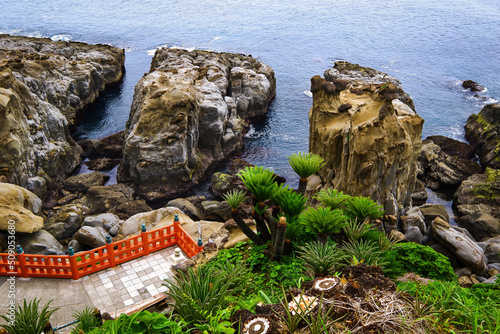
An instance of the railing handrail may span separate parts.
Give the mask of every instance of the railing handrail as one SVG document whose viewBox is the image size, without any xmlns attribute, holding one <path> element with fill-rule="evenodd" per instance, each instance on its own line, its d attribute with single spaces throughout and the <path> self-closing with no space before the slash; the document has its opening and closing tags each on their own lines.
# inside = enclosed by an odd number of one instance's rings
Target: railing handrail
<svg viewBox="0 0 500 334">
<path fill-rule="evenodd" d="M 78 279 L 87 275 L 131 260 L 177 244 L 184 252 L 190 258 L 198 254 L 202 249 L 182 227 L 176 216 L 173 224 L 146 231 L 144 226 L 141 233 L 122 240 L 107 243 L 103 246 L 88 251 L 64 255 L 52 255 L 24 254 L 21 248 L 21 253 L 14 255 L 0 252 L 0 276 L 44 277 L 59 278 L 69 278 Z M 13 272 L 8 270 L 14 268 Z"/>
</svg>

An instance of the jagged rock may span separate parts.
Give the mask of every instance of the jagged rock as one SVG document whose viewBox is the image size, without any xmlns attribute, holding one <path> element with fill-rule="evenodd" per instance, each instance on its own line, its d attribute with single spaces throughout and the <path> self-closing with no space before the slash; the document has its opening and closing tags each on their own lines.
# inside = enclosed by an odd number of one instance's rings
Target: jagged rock
<svg viewBox="0 0 500 334">
<path fill-rule="evenodd" d="M 415 185 L 414 191 L 411 195 L 412 203 L 413 205 L 418 206 L 422 205 L 426 203 L 428 197 L 425 185 L 421 180 L 417 179 Z"/>
<path fill-rule="evenodd" d="M 500 169 L 500 104 L 498 103 L 486 105 L 478 114 L 472 114 L 468 119 L 465 126 L 465 136 L 468 141 L 478 149 L 476 151 L 483 166 Z"/>
<path fill-rule="evenodd" d="M 468 230 L 477 241 L 483 238 L 488 238 L 500 234 L 500 170 L 487 168 L 485 174 L 480 174 L 474 175 L 463 181 L 461 185 L 456 191 L 453 205 L 456 207 L 458 214 L 457 223 Z"/>
<path fill-rule="evenodd" d="M 122 219 L 127 219 L 130 217 L 142 212 L 147 212 L 152 210 L 152 208 L 143 200 L 135 200 L 118 205 L 115 210 L 113 210 L 114 213 Z"/>
<path fill-rule="evenodd" d="M 122 155 L 124 136 L 124 130 L 115 134 L 109 136 L 102 139 L 86 139 L 82 141 L 78 142 L 83 151 L 83 156 L 92 159 L 101 158 L 120 159 Z"/>
<path fill-rule="evenodd" d="M 219 221 L 224 222 L 231 218 L 231 209 L 228 203 L 224 201 L 223 202 L 217 201 L 205 201 L 201 203 L 203 207 L 206 219 L 215 220 Z"/>
<path fill-rule="evenodd" d="M 65 239 L 70 238 L 79 230 L 82 224 L 84 215 L 84 208 L 82 205 L 74 204 L 70 204 L 62 207 L 52 216 L 48 217 L 45 223 L 44 229 L 53 235 L 57 240 L 61 240 Z"/>
<path fill-rule="evenodd" d="M 225 159 L 231 154 L 242 148 L 245 122 L 265 115 L 269 103 L 275 94 L 275 82 L 274 73 L 270 67 L 248 56 L 234 54 L 166 49 L 158 49 L 153 59 L 150 72 L 141 79 L 136 87 L 129 120 L 126 127 L 123 158 L 118 171 L 118 181 L 132 181 L 140 195 L 149 201 L 159 202 L 180 194 L 197 184 L 205 177 L 210 166 Z"/>
<path fill-rule="evenodd" d="M 484 251 L 485 255 L 487 258 L 489 263 L 500 263 L 500 236 L 496 236 L 496 237 L 488 239 L 484 241 L 480 242 L 478 242 L 478 244 Z"/>
<path fill-rule="evenodd" d="M 482 168 L 475 162 L 452 155 L 446 152 L 439 145 L 429 138 L 423 142 L 422 149 L 419 159 L 423 173 L 421 176 L 427 187 L 431 189 L 438 189 L 444 187 L 453 187 L 458 185 L 469 176 L 482 173 Z M 439 140 L 435 139 L 443 145 L 444 140 Z M 449 149 L 448 152 L 454 152 L 454 149 Z"/>
<path fill-rule="evenodd" d="M 122 204 L 133 201 L 133 191 L 129 188 L 123 185 L 112 185 L 108 186 L 93 186 L 88 189 L 86 196 L 90 209 L 91 213 L 103 213 L 110 212 L 114 210 Z"/>
<path fill-rule="evenodd" d="M 383 225 L 385 233 L 389 234 L 392 230 L 397 230 L 398 228 L 398 219 L 396 216 L 392 215 L 385 215 L 383 221 Z"/>
<path fill-rule="evenodd" d="M 98 159 L 86 161 L 84 161 L 84 163 L 90 170 L 103 171 L 107 171 L 111 170 L 120 163 L 120 159 L 102 158 L 103 159 Z"/>
<path fill-rule="evenodd" d="M 428 136 L 425 141 L 431 141 L 440 147 L 442 151 L 446 153 L 451 156 L 466 160 L 470 160 L 475 158 L 476 154 L 475 153 L 475 149 L 472 145 L 443 136 L 439 135 L 432 136 Z"/>
<path fill-rule="evenodd" d="M 389 234 L 389 238 L 390 238 L 399 243 L 400 242 L 405 242 L 407 241 L 403 233 L 397 230 L 391 230 Z"/>
<path fill-rule="evenodd" d="M 485 90 L 485 87 L 471 80 L 466 80 L 462 82 L 462 87 L 466 89 L 470 89 L 473 92 L 480 92 Z"/>
<path fill-rule="evenodd" d="M 413 242 L 418 244 L 422 244 L 422 241 L 423 235 L 419 228 L 416 226 L 409 226 L 404 236 L 409 242 Z"/>
<path fill-rule="evenodd" d="M 203 219 L 203 215 L 197 207 L 186 199 L 182 198 L 180 198 L 169 201 L 166 206 L 170 206 L 179 208 L 180 210 L 186 214 L 192 219 L 195 221 L 198 221 Z"/>
<path fill-rule="evenodd" d="M 179 209 L 174 207 L 164 207 L 156 210 L 137 214 L 124 221 L 119 230 L 118 233 L 122 238 L 139 233 L 140 233 L 142 224 L 145 224 L 148 231 L 157 228 L 173 224 L 175 214 L 179 215 L 181 225 L 195 223 Z"/>
<path fill-rule="evenodd" d="M 36 195 L 42 199 L 47 192 L 47 182 L 44 178 L 39 176 L 34 176 L 36 177 L 32 177 L 28 178 L 26 188 L 27 189 L 32 192 Z"/>
<path fill-rule="evenodd" d="M 57 206 L 62 206 L 66 205 L 70 203 L 74 200 L 78 198 L 78 195 L 76 194 L 70 194 L 68 195 L 63 197 L 59 199 L 56 203 Z"/>
<path fill-rule="evenodd" d="M 100 227 L 83 226 L 75 233 L 74 238 L 80 243 L 84 245 L 89 246 L 91 249 L 106 245 L 106 239 L 108 232 L 104 228 Z"/>
<path fill-rule="evenodd" d="M 9 222 L 14 221 L 15 231 L 21 233 L 33 233 L 44 227 L 44 219 L 38 215 L 40 214 L 42 202 L 35 194 L 21 187 L 12 184 L 4 183 L 0 183 L 0 231 L 7 231 L 9 227 Z"/>
<path fill-rule="evenodd" d="M 487 265 L 486 267 L 487 261 L 484 252 L 473 240 L 464 234 L 452 229 L 448 223 L 439 217 L 436 217 L 431 224 L 431 228 L 434 238 L 450 250 L 468 267 L 476 274 L 481 275 L 486 271 Z"/>
<path fill-rule="evenodd" d="M 117 215 L 110 213 L 104 213 L 106 214 L 101 214 L 94 216 L 89 216 L 85 217 L 83 221 L 82 226 L 101 227 L 102 227 L 107 230 L 108 230 L 118 223 L 120 219 Z"/>
<path fill-rule="evenodd" d="M 211 184 L 210 189 L 215 196 L 221 197 L 227 193 L 234 188 L 234 181 L 238 180 L 240 179 L 236 177 L 228 174 L 217 172 L 213 174 L 211 180 Z"/>
<path fill-rule="evenodd" d="M 94 101 L 107 84 L 118 82 L 123 77 L 124 51 L 110 46 L 100 45 L 89 45 L 84 43 L 56 41 L 18 36 L 0 35 L 0 117 L 2 125 L 0 129 L 0 175 L 4 175 L 8 182 L 27 187 L 29 178 L 42 177 L 48 184 L 57 183 L 79 165 L 81 149 L 71 137 L 69 129 L 83 110 Z M 43 191 L 39 196 L 45 197 Z"/>
<path fill-rule="evenodd" d="M 40 230 L 34 233 L 20 236 L 19 243 L 23 249 L 26 254 L 56 255 L 64 255 L 65 253 L 63 247 L 53 235 L 48 232 L 44 230 Z"/>
<path fill-rule="evenodd" d="M 433 220 L 437 217 L 439 217 L 444 220 L 444 221 L 449 222 L 449 215 L 446 209 L 443 205 L 439 204 L 425 204 L 423 205 L 418 207 L 421 213 L 423 214 L 426 226 L 429 226 Z"/>
<path fill-rule="evenodd" d="M 65 189 L 72 192 L 76 192 L 85 193 L 90 187 L 95 186 L 102 186 L 110 179 L 109 175 L 96 171 L 88 174 L 80 174 L 67 178 L 64 182 Z"/>
<path fill-rule="evenodd" d="M 335 67 L 324 72 L 325 79 L 315 75 L 311 80 L 311 91 L 313 95 L 313 105 L 310 112 L 310 151 L 320 155 L 325 159 L 326 166 L 318 172 L 326 185 L 333 184 L 334 188 L 351 195 L 368 196 L 385 206 L 391 195 L 400 204 L 407 206 L 415 186 L 417 171 L 416 164 L 421 148 L 421 136 L 423 119 L 415 113 L 412 100 L 403 90 L 396 79 L 376 70 L 345 62 L 336 62 Z M 348 102 L 352 107 L 347 111 L 339 112 L 338 107 Z"/>
<path fill-rule="evenodd" d="M 427 228 L 425 223 L 425 219 L 422 213 L 418 207 L 413 207 L 407 211 L 405 216 L 400 216 L 401 222 L 401 228 L 404 233 L 406 233 L 409 227 L 415 226 L 418 227 L 422 235 L 426 234 L 426 232 Z"/>
</svg>

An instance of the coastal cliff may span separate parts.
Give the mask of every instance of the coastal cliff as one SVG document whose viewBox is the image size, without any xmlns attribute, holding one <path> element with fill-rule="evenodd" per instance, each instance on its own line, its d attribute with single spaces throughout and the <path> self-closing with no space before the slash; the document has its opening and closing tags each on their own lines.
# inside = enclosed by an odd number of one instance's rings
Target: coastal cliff
<svg viewBox="0 0 500 334">
<path fill-rule="evenodd" d="M 245 132 L 249 121 L 265 116 L 269 104 L 275 94 L 276 86 L 273 70 L 267 65 L 251 57 L 238 54 L 220 53 L 201 51 L 189 51 L 174 49 L 158 49 L 153 59 L 150 72 L 142 78 L 136 86 L 130 116 L 126 128 L 123 155 L 118 174 L 119 181 L 133 183 L 138 193 L 147 200 L 158 202 L 182 193 L 198 183 L 204 178 L 210 166 L 225 159 L 243 147 L 242 137 Z"/>
<path fill-rule="evenodd" d="M 47 186 L 72 171 L 80 162 L 81 149 L 70 136 L 70 127 L 75 124 L 80 113 L 97 98 L 106 85 L 120 81 L 123 75 L 124 51 L 113 47 L 73 42 L 64 42 L 18 36 L 0 35 L 0 176 L 5 181 L 25 187 L 43 198 L 46 193 Z"/>
<path fill-rule="evenodd" d="M 338 61 L 333 68 L 325 71 L 323 79 L 318 75 L 311 79 L 311 91 L 313 95 L 313 105 L 309 112 L 310 128 L 310 151 L 320 155 L 325 159 L 326 165 L 319 173 L 326 187 L 331 187 L 352 195 L 368 196 L 384 205 L 388 214 L 394 214 L 398 205 L 407 206 L 410 202 L 410 196 L 415 186 L 417 171 L 416 163 L 422 146 L 421 135 L 424 121 L 416 112 L 411 98 L 403 91 L 399 82 L 394 78 L 384 73 L 354 64 Z"/>
</svg>

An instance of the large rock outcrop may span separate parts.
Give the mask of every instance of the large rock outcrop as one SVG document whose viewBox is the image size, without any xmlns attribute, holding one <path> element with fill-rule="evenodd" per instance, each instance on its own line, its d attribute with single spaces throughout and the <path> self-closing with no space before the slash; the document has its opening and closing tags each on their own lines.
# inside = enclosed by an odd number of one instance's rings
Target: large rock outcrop
<svg viewBox="0 0 500 334">
<path fill-rule="evenodd" d="M 25 189 L 15 185 L 4 183 L 0 183 L 0 231 L 9 231 L 9 224 L 14 224 L 16 232 L 23 233 L 34 233 L 44 227 L 44 219 L 40 216 L 42 203 L 40 199 L 36 195 Z"/>
<path fill-rule="evenodd" d="M 325 159 L 326 165 L 319 173 L 325 185 L 352 195 L 368 196 L 394 211 L 396 202 L 405 206 L 410 203 L 410 196 L 414 189 L 417 172 L 416 164 L 422 146 L 421 135 L 424 120 L 416 114 L 412 100 L 402 89 L 399 82 L 394 78 L 376 70 L 345 62 L 336 62 L 334 68 L 325 71 L 323 79 L 318 75 L 311 79 L 311 91 L 313 95 L 313 105 L 309 113 L 310 127 L 310 151 L 320 155 Z"/>
<path fill-rule="evenodd" d="M 138 193 L 149 201 L 161 201 L 181 194 L 204 178 L 209 167 L 242 147 L 243 143 L 242 139 L 247 121 L 264 116 L 270 101 L 275 96 L 275 81 L 273 69 L 249 56 L 235 54 L 167 49 L 160 49 L 156 53 L 152 62 L 150 73 L 144 76 L 136 86 L 130 115 L 126 130 L 123 156 L 118 175 L 119 181 L 131 181 L 136 187 Z"/>
<path fill-rule="evenodd" d="M 465 126 L 465 137 L 471 144 L 476 146 L 478 155 L 483 166 L 487 166 L 493 168 L 500 169 L 500 103 L 486 105 L 478 114 L 472 114 L 468 119 Z"/>
<path fill-rule="evenodd" d="M 71 171 L 79 164 L 81 150 L 70 136 L 69 129 L 83 109 L 95 100 L 107 84 L 118 82 L 123 77 L 124 51 L 113 47 L 72 42 L 65 42 L 16 36 L 0 35 L 0 176 L 4 175 L 7 181 L 27 188 L 43 197 L 47 184 Z"/>
</svg>

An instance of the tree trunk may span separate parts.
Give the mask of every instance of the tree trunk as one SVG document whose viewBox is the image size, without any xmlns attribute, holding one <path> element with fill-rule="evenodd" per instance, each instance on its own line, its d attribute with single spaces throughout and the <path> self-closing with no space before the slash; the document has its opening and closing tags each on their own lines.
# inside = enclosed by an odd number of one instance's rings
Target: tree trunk
<svg viewBox="0 0 500 334">
<path fill-rule="evenodd" d="M 257 235 L 244 221 L 237 209 L 231 209 L 231 214 L 235 222 L 245 235 L 252 241 L 256 244 L 259 245 L 263 245 L 265 244 L 264 240 Z"/>
<path fill-rule="evenodd" d="M 282 256 L 284 247 L 286 232 L 287 225 L 285 217 L 281 217 L 277 225 L 276 239 L 275 240 L 274 246 L 273 257 L 275 260 L 279 260 Z"/>
<path fill-rule="evenodd" d="M 300 178 L 299 181 L 299 186 L 297 191 L 302 194 L 305 195 L 305 193 L 307 186 L 307 178 Z"/>
<path fill-rule="evenodd" d="M 277 223 L 275 219 L 268 211 L 267 210 L 264 217 L 266 221 L 268 226 L 271 233 L 271 240 L 275 240 L 277 228 Z"/>
</svg>

